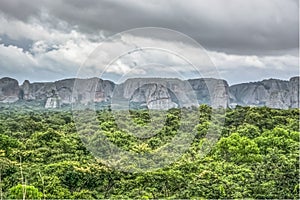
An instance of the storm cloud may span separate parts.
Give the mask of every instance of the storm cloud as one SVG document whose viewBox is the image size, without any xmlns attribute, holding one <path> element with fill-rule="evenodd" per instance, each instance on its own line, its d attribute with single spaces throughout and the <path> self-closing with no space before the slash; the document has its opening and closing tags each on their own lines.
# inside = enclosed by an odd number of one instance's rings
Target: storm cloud
<svg viewBox="0 0 300 200">
<path fill-rule="evenodd" d="M 49 22 L 52 26 L 56 26 L 58 20 L 62 20 L 73 26 L 78 27 L 81 31 L 93 34 L 103 30 L 108 32 L 108 34 L 112 34 L 134 28 L 143 27 L 165 27 L 185 33 L 195 39 L 206 48 L 225 51 L 238 54 L 245 53 L 271 53 L 277 50 L 279 51 L 298 48 L 298 39 L 299 41 L 298 28 L 299 21 L 298 14 L 298 0 L 253 0 L 249 1 L 231 0 L 224 1 L 222 0 L 197 0 L 179 1 L 157 0 L 144 1 L 128 0 L 112 0 L 106 1 L 88 0 L 84 1 L 80 0 L 65 1 L 59 0 L 55 1 L 35 0 L 31 1 L 13 0 L 12 1 L 0 1 L 0 10 L 8 16 L 27 22 L 34 18 L 40 18 L 43 13 L 49 15 Z"/>
<path fill-rule="evenodd" d="M 213 62 L 217 65 L 223 78 L 227 79 L 232 83 L 255 80 L 272 77 L 286 79 L 299 73 L 298 53 L 299 49 L 299 4 L 297 0 L 253 0 L 249 1 L 231 0 L 192 0 L 184 1 L 176 0 L 172 1 L 162 0 L 139 1 L 133 0 L 58 0 L 54 1 L 38 0 L 27 1 L 21 0 L 12 0 L 8 1 L 0 1 L 0 76 L 13 76 L 21 80 L 27 79 L 36 80 L 50 80 L 75 76 L 79 67 L 93 50 L 108 36 L 130 29 L 144 27 L 163 27 L 184 33 L 194 39 L 206 49 Z M 246 70 L 250 73 L 244 77 L 237 77 L 236 75 Z M 33 75 L 32 71 L 39 75 Z M 155 44 L 156 39 L 152 38 Z"/>
</svg>

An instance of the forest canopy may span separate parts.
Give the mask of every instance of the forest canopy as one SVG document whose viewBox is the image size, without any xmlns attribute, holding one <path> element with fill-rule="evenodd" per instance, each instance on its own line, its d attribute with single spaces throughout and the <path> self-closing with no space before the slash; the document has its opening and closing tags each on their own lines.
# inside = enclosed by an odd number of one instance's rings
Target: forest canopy
<svg viewBox="0 0 300 200">
<path fill-rule="evenodd" d="M 209 106 L 201 105 L 188 115 L 188 119 L 195 119 L 196 123 L 188 129 L 179 129 L 179 124 L 187 122 L 179 109 L 169 110 L 166 114 L 164 126 L 154 135 L 140 139 L 135 133 L 129 133 L 131 125 L 125 119 L 121 129 L 110 110 L 96 111 L 97 122 L 92 124 L 87 122 L 78 127 L 74 121 L 73 115 L 70 111 L 18 109 L 1 107 L 0 116 L 0 191 L 1 199 L 76 199 L 123 198 L 186 198 L 230 199 L 234 198 L 277 199 L 299 199 L 299 109 L 280 110 L 263 107 L 238 107 L 234 109 L 226 109 L 223 123 L 219 124 L 214 121 L 222 115 L 212 115 L 212 110 Z M 193 131 L 193 140 L 186 150 L 174 162 L 152 171 L 122 170 L 107 166 L 103 161 L 92 154 L 86 144 L 90 144 L 103 136 L 110 142 L 129 152 L 144 154 L 157 150 L 169 142 L 181 131 L 189 131 Z M 146 110 L 133 111 L 127 116 L 132 122 L 146 128 L 150 120 L 161 120 L 159 114 L 150 115 Z M 210 131 L 219 136 L 218 140 L 205 155 L 201 154 L 207 140 L 206 136 Z M 134 169 L 139 167 L 132 162 L 128 168 Z M 90 135 L 89 139 L 84 140 L 81 135 Z M 114 155 L 107 154 L 107 159 Z M 121 157 L 119 162 L 127 158 Z"/>
</svg>

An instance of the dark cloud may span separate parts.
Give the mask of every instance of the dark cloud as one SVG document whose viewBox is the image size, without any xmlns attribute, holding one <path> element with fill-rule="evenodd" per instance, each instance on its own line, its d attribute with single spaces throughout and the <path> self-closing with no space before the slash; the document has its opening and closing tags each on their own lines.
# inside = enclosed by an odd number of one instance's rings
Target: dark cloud
<svg viewBox="0 0 300 200">
<path fill-rule="evenodd" d="M 26 79 L 33 81 L 49 81 L 76 76 L 77 70 L 94 49 L 99 46 L 103 38 L 130 29 L 144 27 L 160 27 L 172 29 L 183 33 L 193 38 L 209 51 L 207 52 L 220 71 L 220 75 L 231 83 L 235 83 L 259 80 L 270 77 L 287 79 L 292 76 L 299 74 L 299 0 L 186 0 L 150 0 L 146 1 L 130 0 L 35 0 L 28 1 L 20 0 L 0 1 L 0 77 L 9 76 L 16 78 L 21 82 Z M 142 38 L 151 40 L 152 44 L 158 45 L 164 42 L 168 42 L 171 50 L 181 42 L 178 38 L 159 32 L 156 37 L 152 32 L 135 31 L 134 40 Z M 121 76 L 120 71 L 129 70 L 126 61 L 107 73 L 111 79 Z M 172 59 L 156 56 L 160 62 L 170 66 Z M 182 45 L 188 53 L 193 53 L 191 45 Z M 118 47 L 113 45 L 106 52 L 114 52 Z M 192 77 L 193 72 L 183 69 Z M 199 54 L 194 55 L 199 58 Z M 181 69 L 181 65 L 177 66 Z"/>
<path fill-rule="evenodd" d="M 4 35 L 1 36 L 0 45 L 1 43 L 4 44 L 6 46 L 12 45 L 23 49 L 24 51 L 28 51 L 31 48 L 33 41 L 29 39 L 17 40 L 15 40 L 11 38 L 4 34 Z"/>
<path fill-rule="evenodd" d="M 36 0 L 31 1 L 12 0 L 8 1 L 0 1 L 0 10 L 9 16 L 26 21 L 33 17 L 39 18 L 42 12 L 46 12 L 51 17 L 65 21 L 72 26 L 76 26 L 80 31 L 92 34 L 98 33 L 101 29 L 107 31 L 111 34 L 137 27 L 154 26 L 169 28 L 182 32 L 190 36 L 196 40 L 206 48 L 213 50 L 223 51 L 228 53 L 243 54 L 270 54 L 275 52 L 298 48 L 299 40 L 298 28 L 299 22 L 298 15 L 299 3 L 295 0 L 254 0 L 250 1 L 230 0 L 197 0 L 181 1 L 153 0 L 145 1 L 123 0 L 104 0 L 100 1 L 96 0 L 58 0 L 54 1 Z"/>
<path fill-rule="evenodd" d="M 29 2 L 20 0 L 14 0 L 10 1 L 0 1 L 0 10 L 9 16 L 12 17 L 16 18 L 20 20 L 26 20 L 31 16 L 35 16 L 39 14 L 40 10 L 40 5 L 38 1 L 37 0 L 33 0 Z"/>
</svg>

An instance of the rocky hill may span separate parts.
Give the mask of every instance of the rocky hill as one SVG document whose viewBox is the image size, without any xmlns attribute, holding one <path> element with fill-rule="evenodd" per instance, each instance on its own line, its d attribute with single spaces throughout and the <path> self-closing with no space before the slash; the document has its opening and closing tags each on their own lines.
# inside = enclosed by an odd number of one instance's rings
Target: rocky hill
<svg viewBox="0 0 300 200">
<path fill-rule="evenodd" d="M 132 106 L 137 107 L 146 107 L 150 109 L 167 109 L 175 107 L 187 107 L 196 106 L 200 104 L 206 104 L 215 107 L 235 107 L 236 105 L 249 106 L 265 106 L 284 109 L 291 108 L 299 108 L 299 77 L 293 77 L 289 81 L 274 79 L 270 79 L 257 82 L 244 83 L 230 86 L 225 80 L 209 78 L 194 79 L 185 81 L 177 79 L 155 78 L 141 78 L 129 79 L 118 85 L 110 81 L 97 78 L 83 79 L 66 79 L 53 82 L 30 83 L 27 79 L 21 86 L 16 79 L 5 77 L 0 80 L 0 103 L 7 103 L 30 102 L 40 102 L 46 108 L 57 108 L 63 105 L 69 105 L 73 103 L 77 103 L 85 105 L 95 102 L 100 103 L 107 102 L 114 106 L 125 108 Z"/>
<path fill-rule="evenodd" d="M 293 77 L 288 81 L 273 79 L 264 80 L 259 82 L 248 83 L 244 83 L 230 86 L 229 90 L 230 96 L 230 101 L 231 105 L 239 105 L 246 106 L 244 105 L 257 106 L 265 106 L 273 108 L 279 108 L 283 109 L 292 108 L 299 108 L 299 77 Z"/>
</svg>

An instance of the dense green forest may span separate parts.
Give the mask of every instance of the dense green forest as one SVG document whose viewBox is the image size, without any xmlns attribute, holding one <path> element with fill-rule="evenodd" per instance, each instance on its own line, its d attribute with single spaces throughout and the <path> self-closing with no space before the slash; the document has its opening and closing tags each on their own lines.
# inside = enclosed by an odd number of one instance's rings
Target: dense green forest
<svg viewBox="0 0 300 200">
<path fill-rule="evenodd" d="M 127 133 L 132 125 L 127 120 L 120 120 L 117 125 L 113 115 L 125 116 L 118 113 L 113 114 L 110 110 L 96 111 L 97 122 L 92 124 L 88 122 L 89 118 L 78 127 L 74 121 L 74 113 L 66 110 L 41 110 L 21 109 L 1 106 L 0 118 L 0 199 L 56 199 L 143 198 L 186 198 L 225 199 L 240 198 L 269 199 L 299 199 L 299 109 L 280 110 L 263 107 L 259 108 L 251 107 L 238 107 L 234 109 L 226 109 L 223 123 L 218 124 L 216 119 L 223 114 L 212 115 L 212 109 L 204 104 L 193 110 L 198 112 L 187 111 L 183 113 L 177 109 L 172 109 L 165 113 L 164 126 L 159 128 L 148 126 L 149 133 L 159 130 L 157 134 L 140 139 L 133 134 Z M 185 132 L 190 129 L 194 134 L 191 143 L 181 156 L 172 163 L 161 168 L 147 171 L 134 170 L 137 166 L 132 162 L 126 171 L 107 166 L 101 159 L 91 153 L 87 145 L 92 148 L 97 147 L 101 148 L 101 136 L 105 136 L 109 141 L 117 145 L 126 152 L 133 152 L 143 155 L 156 150 L 168 143 L 179 132 Z M 161 121 L 161 116 L 155 112 L 150 116 L 147 111 L 131 111 L 127 117 L 131 119 L 132 123 L 138 124 L 142 127 L 147 127 L 150 120 Z M 209 138 L 205 136 L 212 133 L 219 136 L 217 141 L 205 155 L 201 154 L 204 144 Z M 194 126 L 187 129 L 179 128 L 182 122 Z M 94 145 L 94 141 L 98 141 L 100 145 Z M 108 154 L 107 159 L 114 155 Z"/>
</svg>

